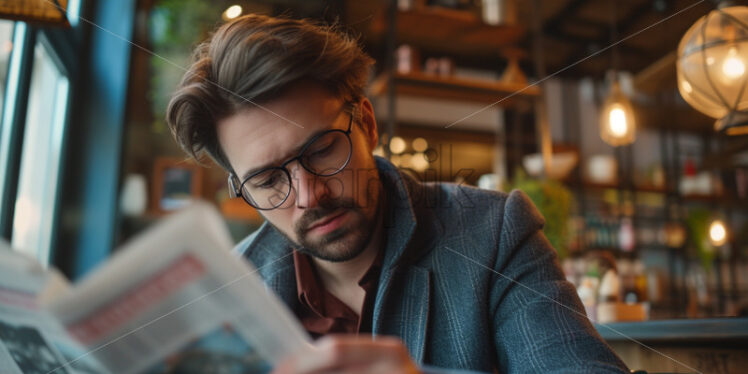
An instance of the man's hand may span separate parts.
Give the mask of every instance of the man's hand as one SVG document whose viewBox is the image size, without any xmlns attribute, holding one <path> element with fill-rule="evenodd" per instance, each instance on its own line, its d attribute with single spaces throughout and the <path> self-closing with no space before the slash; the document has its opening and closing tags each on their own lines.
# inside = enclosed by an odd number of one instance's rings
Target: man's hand
<svg viewBox="0 0 748 374">
<path fill-rule="evenodd" d="M 272 374 L 351 373 L 372 374 L 376 373 L 399 374 L 416 374 L 420 372 L 417 367 L 411 360 L 407 350 L 400 339 L 389 337 L 378 337 L 375 341 L 368 337 L 349 335 L 325 336 L 317 341 L 312 348 L 287 358 L 277 365 Z"/>
</svg>

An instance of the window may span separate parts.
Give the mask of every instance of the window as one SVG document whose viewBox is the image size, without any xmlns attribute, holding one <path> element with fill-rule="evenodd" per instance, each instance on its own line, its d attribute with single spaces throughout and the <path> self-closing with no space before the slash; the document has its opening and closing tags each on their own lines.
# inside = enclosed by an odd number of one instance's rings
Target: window
<svg viewBox="0 0 748 374">
<path fill-rule="evenodd" d="M 71 0 L 68 2 L 67 15 L 68 20 L 72 27 L 76 27 L 79 21 L 79 17 L 81 5 L 81 0 Z"/>
<path fill-rule="evenodd" d="M 36 258 L 43 264 L 48 264 L 53 233 L 53 219 L 57 200 L 58 180 L 64 135 L 69 85 L 69 80 L 46 39 L 42 37 L 35 45 L 27 111 L 19 174 L 18 187 L 13 220 L 12 246 Z"/>
<path fill-rule="evenodd" d="M 0 21 L 0 72 L 0 86 L 2 90 L 0 97 L 2 112 L 0 118 L 0 234 L 5 237 L 11 232 L 7 228 L 10 223 L 6 212 L 12 203 L 9 199 L 10 192 L 5 190 L 10 190 L 9 186 L 14 178 L 9 173 L 13 166 L 14 155 L 13 148 L 15 135 L 17 128 L 14 124 L 19 87 L 21 83 L 21 72 L 23 68 L 23 55 L 27 29 L 25 23 L 20 22 Z"/>
<path fill-rule="evenodd" d="M 10 56 L 13 48 L 13 32 L 14 22 L 3 20 L 0 23 L 0 108 L 2 108 L 4 102 L 6 81 L 7 81 L 8 65 L 10 60 Z"/>
<path fill-rule="evenodd" d="M 67 131 L 69 96 L 76 81 L 85 29 L 81 27 L 80 16 L 88 0 L 67 0 L 68 19 L 73 28 L 45 27 L 42 23 L 31 27 L 24 22 L 0 21 L 0 142 L 0 237 L 11 242 L 13 248 L 30 255 L 43 264 L 49 265 L 52 260 L 55 244 L 60 238 L 57 232 L 65 233 L 59 228 L 58 212 L 62 203 L 60 198 L 64 177 L 64 145 Z"/>
</svg>

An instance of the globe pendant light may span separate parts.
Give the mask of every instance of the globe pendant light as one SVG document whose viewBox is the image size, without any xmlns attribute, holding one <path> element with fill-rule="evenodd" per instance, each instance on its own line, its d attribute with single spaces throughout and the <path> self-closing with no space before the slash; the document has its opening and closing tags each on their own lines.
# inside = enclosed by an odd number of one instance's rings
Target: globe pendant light
<svg viewBox="0 0 748 374">
<path fill-rule="evenodd" d="M 677 74 L 679 91 L 684 100 L 695 109 L 717 120 L 715 124 L 715 130 L 723 131 L 729 135 L 748 134 L 748 94 L 746 87 L 748 76 L 748 6 L 734 6 L 728 1 L 721 1 L 717 9 L 702 17 L 685 33 L 678 47 Z"/>
<path fill-rule="evenodd" d="M 636 126 L 633 108 L 629 100 L 621 89 L 618 79 L 614 78 L 612 82 L 610 93 L 604 103 L 601 111 L 600 126 L 601 137 L 604 141 L 612 146 L 618 146 L 627 145 L 633 143 L 635 139 L 635 132 Z"/>
</svg>

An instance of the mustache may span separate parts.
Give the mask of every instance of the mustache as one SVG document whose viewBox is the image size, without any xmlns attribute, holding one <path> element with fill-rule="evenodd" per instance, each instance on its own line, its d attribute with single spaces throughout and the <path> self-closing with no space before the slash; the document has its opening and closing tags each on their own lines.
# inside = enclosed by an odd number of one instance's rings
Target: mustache
<svg viewBox="0 0 748 374">
<path fill-rule="evenodd" d="M 310 209 L 306 210 L 295 226 L 296 232 L 301 236 L 308 231 L 310 226 L 316 221 L 332 214 L 339 210 L 345 209 L 360 210 L 353 198 L 340 198 L 338 199 L 332 199 L 320 201 L 318 206 Z"/>
</svg>

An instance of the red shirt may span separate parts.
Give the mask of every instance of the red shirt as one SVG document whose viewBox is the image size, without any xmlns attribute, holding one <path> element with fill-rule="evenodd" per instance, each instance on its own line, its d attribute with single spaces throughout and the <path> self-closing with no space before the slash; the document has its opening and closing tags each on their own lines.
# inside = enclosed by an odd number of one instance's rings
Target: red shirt
<svg viewBox="0 0 748 374">
<path fill-rule="evenodd" d="M 313 338 L 332 333 L 345 333 L 349 334 L 370 333 L 373 316 L 373 309 L 382 261 L 383 249 L 377 256 L 371 266 L 358 282 L 359 286 L 366 292 L 360 316 L 347 305 L 325 289 L 309 256 L 294 250 L 293 255 L 297 285 L 297 292 L 299 304 L 295 312 L 298 319 Z"/>
</svg>

